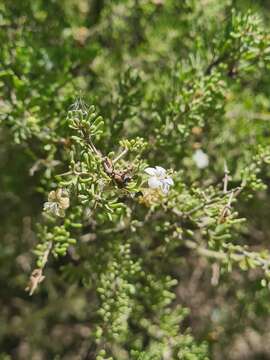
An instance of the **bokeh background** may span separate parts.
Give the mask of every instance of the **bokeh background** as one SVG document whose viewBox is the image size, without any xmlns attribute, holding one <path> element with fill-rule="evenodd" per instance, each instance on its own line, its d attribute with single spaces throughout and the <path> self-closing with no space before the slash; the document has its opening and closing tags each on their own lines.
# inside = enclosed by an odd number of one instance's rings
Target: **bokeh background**
<svg viewBox="0 0 270 360">
<path fill-rule="evenodd" d="M 151 103 L 146 94 L 158 97 L 161 108 L 166 102 L 166 94 L 176 91 L 168 86 L 167 79 L 178 63 L 192 61 L 203 68 L 212 57 L 211 40 L 222 30 L 232 6 L 245 13 L 249 8 L 261 16 L 265 29 L 269 28 L 270 2 L 266 0 L 245 1 L 209 0 L 140 0 L 53 0 L 8 0 L 0 2 L 0 117 L 2 126 L 0 132 L 0 232 L 1 236 L 0 269 L 0 360 L 19 359 L 86 359 L 89 346 L 88 338 L 91 331 L 91 292 L 84 289 L 77 274 L 73 274 L 74 282 L 67 281 L 60 269 L 69 262 L 69 257 L 59 260 L 52 260 L 46 272 L 46 281 L 32 298 L 24 290 L 34 262 L 32 250 L 36 242 L 34 227 L 40 216 L 51 173 L 57 165 L 54 160 L 44 157 L 44 144 L 50 129 L 66 117 L 67 110 L 76 96 L 82 92 L 88 103 L 97 103 L 104 117 L 108 119 L 131 116 L 133 126 L 112 130 L 111 143 L 104 144 L 105 150 L 120 136 L 146 135 L 149 128 L 143 127 L 138 118 L 147 119 L 151 114 Z M 211 284 L 212 268 L 206 259 L 184 250 L 185 264 L 175 272 L 179 278 L 175 301 L 190 309 L 189 314 L 182 325 L 183 329 L 190 327 L 196 340 L 209 342 L 211 359 L 246 360 L 270 359 L 270 306 L 269 289 L 260 286 L 259 273 L 235 271 L 221 275 L 222 280 L 215 286 Z M 251 145 L 258 142 L 267 143 L 270 133 L 270 79 L 268 69 L 259 67 L 231 87 L 224 122 L 212 126 L 202 140 L 209 155 L 217 164 L 210 169 L 215 180 L 222 179 L 223 166 L 216 151 L 231 158 L 235 175 L 241 166 L 241 158 L 249 158 Z M 269 217 L 270 203 L 269 190 L 263 190 L 252 199 L 237 205 L 242 216 L 248 219 L 241 236 L 253 247 L 268 247 L 270 236 Z M 189 169 L 189 146 L 177 157 L 168 158 L 168 167 L 174 159 L 179 166 Z M 135 69 L 144 73 L 139 80 L 134 76 L 127 85 L 122 76 L 129 69 Z M 132 113 L 124 95 L 133 92 Z M 188 174 L 191 180 L 199 178 L 199 173 L 194 170 Z M 166 153 L 161 151 L 156 157 L 166 162 Z M 270 179 L 266 170 L 263 176 L 266 184 Z M 115 95 L 114 89 L 118 88 L 123 97 Z M 39 133 L 44 141 L 40 142 L 34 135 Z M 189 142 L 197 143 L 196 135 Z M 223 146 L 226 141 L 230 143 L 230 148 Z M 234 121 L 225 121 L 233 116 Z"/>
</svg>

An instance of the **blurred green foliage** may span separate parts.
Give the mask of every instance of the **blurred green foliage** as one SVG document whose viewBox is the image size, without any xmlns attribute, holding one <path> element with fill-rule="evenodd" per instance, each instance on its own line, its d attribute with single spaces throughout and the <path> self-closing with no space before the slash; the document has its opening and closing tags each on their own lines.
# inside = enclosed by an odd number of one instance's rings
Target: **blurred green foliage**
<svg viewBox="0 0 270 360">
<path fill-rule="evenodd" d="M 269 335 L 269 296 L 270 264 L 269 243 L 270 117 L 270 58 L 269 1 L 198 0 L 62 0 L 8 0 L 0 3 L 0 139 L 1 259 L 0 278 L 0 359 L 82 359 L 147 360 L 266 359 L 270 358 Z"/>
</svg>

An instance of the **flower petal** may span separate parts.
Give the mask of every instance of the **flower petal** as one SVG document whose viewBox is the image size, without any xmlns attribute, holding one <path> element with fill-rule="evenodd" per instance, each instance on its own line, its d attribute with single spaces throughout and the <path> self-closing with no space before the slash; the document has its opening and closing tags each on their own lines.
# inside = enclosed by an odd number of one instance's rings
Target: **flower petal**
<svg viewBox="0 0 270 360">
<path fill-rule="evenodd" d="M 59 214 L 59 204 L 55 202 L 45 202 L 44 205 L 43 210 L 57 216 L 61 216 Z"/>
<path fill-rule="evenodd" d="M 193 159 L 196 165 L 199 169 L 203 169 L 207 167 L 209 164 L 209 158 L 207 154 L 205 153 L 200 149 L 197 149 L 193 156 Z"/>
<path fill-rule="evenodd" d="M 161 186 L 163 193 L 167 194 L 169 191 L 169 187 L 170 187 L 167 183 L 163 182 L 162 184 L 162 188 Z"/>
<path fill-rule="evenodd" d="M 174 185 L 174 182 L 172 178 L 168 177 L 169 178 L 165 178 L 163 181 L 167 184 L 171 186 L 172 185 Z"/>
<path fill-rule="evenodd" d="M 51 202 L 55 201 L 56 199 L 56 192 L 55 191 L 51 191 L 48 196 L 48 201 Z"/>
<path fill-rule="evenodd" d="M 148 183 L 149 187 L 153 189 L 157 188 L 162 187 L 162 182 L 158 179 L 156 178 L 158 177 L 152 177 L 148 179 Z"/>
<path fill-rule="evenodd" d="M 144 170 L 148 175 L 155 176 L 157 171 L 156 170 L 155 168 L 149 167 Z"/>
<path fill-rule="evenodd" d="M 59 203 L 60 207 L 61 208 L 65 210 L 66 209 L 70 206 L 70 202 L 68 197 L 61 197 L 61 199 L 59 199 Z"/>
<path fill-rule="evenodd" d="M 154 167 L 156 168 L 156 176 L 160 177 L 164 177 L 166 174 L 166 170 L 162 167 L 158 166 Z"/>
<path fill-rule="evenodd" d="M 45 202 L 43 206 L 43 210 L 46 211 L 47 211 L 51 209 L 51 202 Z"/>
</svg>

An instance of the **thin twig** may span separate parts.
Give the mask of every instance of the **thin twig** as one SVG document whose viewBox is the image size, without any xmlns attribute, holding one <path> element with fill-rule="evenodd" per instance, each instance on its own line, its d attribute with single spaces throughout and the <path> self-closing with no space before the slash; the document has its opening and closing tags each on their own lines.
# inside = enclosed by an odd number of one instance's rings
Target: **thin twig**
<svg viewBox="0 0 270 360">
<path fill-rule="evenodd" d="M 43 255 L 42 260 L 41 258 L 42 269 L 44 268 L 48 260 L 49 255 L 52 248 L 52 241 L 49 241 L 48 244 L 47 248 Z"/>
<path fill-rule="evenodd" d="M 226 194 L 228 190 L 229 173 L 229 172 L 226 161 L 224 163 L 224 176 L 223 181 L 224 185 L 223 188 L 223 192 Z"/>
<path fill-rule="evenodd" d="M 112 160 L 112 162 L 113 164 L 120 160 L 123 156 L 125 156 L 128 151 L 128 150 L 126 147 L 116 158 Z"/>
<path fill-rule="evenodd" d="M 43 274 L 43 270 L 48 260 L 49 255 L 52 248 L 52 241 L 49 241 L 48 244 L 46 251 L 45 251 L 41 260 L 41 267 L 37 268 L 34 269 L 31 274 L 27 285 L 25 289 L 25 291 L 29 292 L 29 295 L 32 296 L 35 291 L 40 283 L 45 279 L 45 276 Z"/>
<path fill-rule="evenodd" d="M 215 194 L 214 198 L 210 199 L 210 200 L 199 205 L 187 212 L 183 213 L 183 216 L 187 217 L 196 212 L 199 210 L 200 210 L 206 206 L 210 205 L 220 200 L 222 195 L 225 196 L 225 194 L 221 193 L 223 194 Z M 226 195 L 229 194 L 236 192 L 239 193 L 238 191 L 241 189 L 242 191 L 241 187 L 237 187 L 233 189 L 229 191 L 228 191 Z"/>
</svg>

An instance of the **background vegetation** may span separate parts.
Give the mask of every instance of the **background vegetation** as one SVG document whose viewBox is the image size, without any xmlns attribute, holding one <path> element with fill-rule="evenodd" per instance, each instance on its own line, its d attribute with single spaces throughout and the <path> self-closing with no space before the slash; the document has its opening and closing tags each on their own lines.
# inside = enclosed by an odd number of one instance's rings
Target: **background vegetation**
<svg viewBox="0 0 270 360">
<path fill-rule="evenodd" d="M 269 0 L 225 0 L 61 0 L 7 0 L 0 3 L 0 172 L 0 228 L 1 232 L 0 273 L 0 359 L 111 359 L 120 360 L 215 359 L 241 360 L 270 359 L 269 245 L 270 115 L 270 63 Z M 165 178 L 174 180 L 168 193 L 148 186 L 149 177 L 144 168 L 160 166 L 167 170 Z"/>
</svg>

